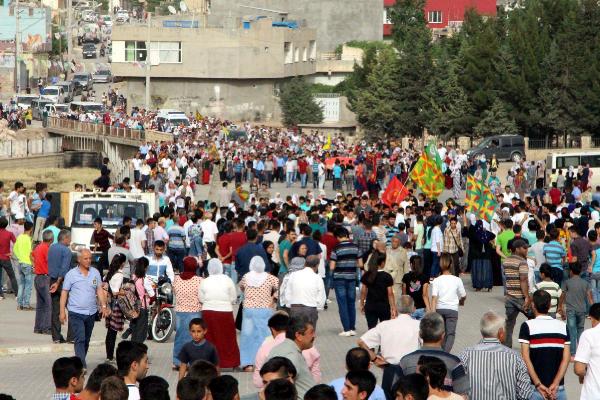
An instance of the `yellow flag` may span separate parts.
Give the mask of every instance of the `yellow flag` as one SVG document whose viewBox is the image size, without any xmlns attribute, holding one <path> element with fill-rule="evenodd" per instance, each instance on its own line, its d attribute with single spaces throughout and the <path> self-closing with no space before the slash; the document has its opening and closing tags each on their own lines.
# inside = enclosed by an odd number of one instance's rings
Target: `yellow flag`
<svg viewBox="0 0 600 400">
<path fill-rule="evenodd" d="M 203 120 L 203 118 L 201 114 L 197 111 L 196 111 L 195 115 L 195 119 L 199 121 L 202 120 Z"/>
<path fill-rule="evenodd" d="M 324 150 L 330 150 L 331 146 L 331 134 L 329 134 L 328 137 L 326 144 L 321 148 Z"/>
</svg>

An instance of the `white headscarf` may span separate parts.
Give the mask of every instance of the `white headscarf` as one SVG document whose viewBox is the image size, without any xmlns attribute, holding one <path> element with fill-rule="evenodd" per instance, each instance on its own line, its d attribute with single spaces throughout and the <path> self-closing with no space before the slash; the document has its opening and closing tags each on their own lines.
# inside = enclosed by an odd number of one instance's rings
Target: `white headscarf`
<svg viewBox="0 0 600 400">
<path fill-rule="evenodd" d="M 251 260 L 249 266 L 250 271 L 245 276 L 247 285 L 250 287 L 260 287 L 264 283 L 268 276 L 268 274 L 265 270 L 265 262 L 261 256 L 254 256 Z"/>
<path fill-rule="evenodd" d="M 207 268 L 208 270 L 209 276 L 219 275 L 223 274 L 223 265 L 221 261 L 217 258 L 211 258 L 208 262 Z"/>
</svg>

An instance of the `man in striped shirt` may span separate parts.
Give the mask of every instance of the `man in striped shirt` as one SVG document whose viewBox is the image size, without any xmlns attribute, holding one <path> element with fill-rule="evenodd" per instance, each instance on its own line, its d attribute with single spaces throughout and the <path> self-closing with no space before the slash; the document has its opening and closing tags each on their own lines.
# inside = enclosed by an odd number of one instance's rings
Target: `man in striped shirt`
<svg viewBox="0 0 600 400">
<path fill-rule="evenodd" d="M 338 335 L 343 336 L 355 336 L 356 312 L 355 299 L 356 301 L 356 283 L 358 276 L 358 271 L 362 264 L 362 254 L 358 246 L 350 240 L 348 230 L 342 227 L 338 227 L 335 232 L 335 236 L 339 240 L 339 244 L 332 251 L 330 257 L 330 267 L 332 274 L 332 280 L 338 304 L 340 317 L 343 327 L 343 331 Z"/>
<path fill-rule="evenodd" d="M 549 231 L 550 242 L 544 245 L 543 252 L 547 263 L 551 265 L 552 280 L 560 285 L 563 279 L 563 266 L 567 254 L 565 249 L 562 244 L 558 241 L 559 237 L 559 233 L 558 229 L 554 228 Z"/>
<path fill-rule="evenodd" d="M 502 344 L 505 338 L 505 318 L 492 311 L 484 313 L 480 323 L 480 330 L 483 337 L 479 344 L 465 349 L 459 356 L 469 378 L 471 389 L 471 400 L 490 400 L 503 399 L 508 400 L 529 399 L 535 389 L 531 384 L 526 365 L 518 352 L 508 348 Z"/>
<path fill-rule="evenodd" d="M 564 377 L 570 361 L 570 339 L 566 324 L 549 316 L 548 312 L 551 302 L 551 296 L 544 290 L 537 290 L 532 295 L 535 318 L 525 322 L 521 326 L 519 337 L 522 356 L 527 366 L 531 381 L 537 390 L 530 399 L 535 400 L 553 399 L 560 400 L 566 400 L 566 394 L 564 386 Z"/>
<path fill-rule="evenodd" d="M 529 295 L 528 272 L 528 265 L 526 259 L 528 251 L 528 245 L 526 241 L 521 239 L 516 239 L 511 242 L 512 255 L 504 259 L 503 265 L 505 285 L 506 334 L 504 343 L 507 347 L 512 348 L 512 339 L 514 327 L 519 313 L 522 313 L 529 317 L 530 299 Z"/>
</svg>

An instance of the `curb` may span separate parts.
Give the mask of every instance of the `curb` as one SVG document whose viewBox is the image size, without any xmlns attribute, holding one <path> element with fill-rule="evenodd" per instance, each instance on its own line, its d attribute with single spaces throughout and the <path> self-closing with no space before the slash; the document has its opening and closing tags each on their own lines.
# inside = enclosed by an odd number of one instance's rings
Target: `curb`
<svg viewBox="0 0 600 400">
<path fill-rule="evenodd" d="M 43 354 L 58 353 L 73 352 L 73 344 L 67 343 L 61 344 L 54 344 L 42 345 L 26 346 L 7 348 L 0 348 L 0 358 L 5 357 L 22 355 L 35 354 Z M 95 347 L 104 345 L 104 341 L 91 341 L 89 347 Z"/>
</svg>

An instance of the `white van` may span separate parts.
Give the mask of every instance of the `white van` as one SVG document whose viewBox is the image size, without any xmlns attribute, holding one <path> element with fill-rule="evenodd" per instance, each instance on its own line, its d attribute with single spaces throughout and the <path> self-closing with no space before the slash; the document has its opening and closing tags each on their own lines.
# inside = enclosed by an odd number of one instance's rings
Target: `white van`
<svg viewBox="0 0 600 400">
<path fill-rule="evenodd" d="M 71 249 L 75 251 L 91 247 L 90 242 L 94 228 L 93 223 L 96 218 L 101 218 L 105 229 L 114 234 L 116 230 L 122 223 L 125 216 L 131 217 L 134 225 L 137 219 L 145 220 L 153 215 L 156 211 L 156 195 L 152 193 L 115 193 L 93 192 L 69 192 L 69 212 L 72 242 Z"/>
<path fill-rule="evenodd" d="M 47 86 L 42 89 L 42 97 L 50 100 L 55 103 L 65 103 L 65 96 L 63 86 L 54 85 L 52 86 Z"/>
<path fill-rule="evenodd" d="M 184 112 L 179 110 L 173 109 L 158 109 L 156 120 L 162 124 L 169 121 L 172 126 L 177 126 L 182 124 L 185 126 L 189 126 L 190 121 Z"/>
<path fill-rule="evenodd" d="M 588 163 L 590 168 L 591 176 L 592 174 L 589 184 L 593 186 L 600 185 L 600 149 L 593 151 L 586 151 L 575 153 L 552 153 L 547 156 L 546 163 L 546 171 L 547 175 L 551 174 L 553 169 L 557 170 L 562 169 L 564 176 L 571 165 L 576 169 L 581 165 Z"/>
<path fill-rule="evenodd" d="M 105 110 L 103 103 L 93 102 L 71 102 L 69 107 L 71 111 L 76 112 L 94 113 L 95 112 L 104 112 Z"/>
<path fill-rule="evenodd" d="M 34 99 L 39 99 L 40 95 L 26 94 L 19 94 L 21 95 L 17 95 L 15 100 L 18 108 L 27 109 L 31 107 L 31 104 Z"/>
</svg>

